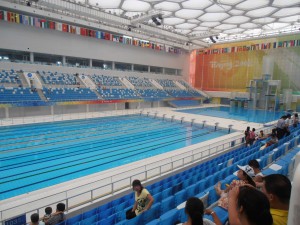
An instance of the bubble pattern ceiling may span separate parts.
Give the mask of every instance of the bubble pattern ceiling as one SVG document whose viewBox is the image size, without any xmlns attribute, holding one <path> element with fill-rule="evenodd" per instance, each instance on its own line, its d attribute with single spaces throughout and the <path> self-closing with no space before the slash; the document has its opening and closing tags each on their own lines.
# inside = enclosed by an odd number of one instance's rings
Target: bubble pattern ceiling
<svg viewBox="0 0 300 225">
<path fill-rule="evenodd" d="M 151 19 L 143 22 L 156 27 L 181 34 L 188 37 L 194 37 L 202 32 L 207 32 L 218 33 L 222 40 L 230 39 L 233 36 L 235 40 L 238 36 L 245 37 L 262 34 L 272 31 L 280 32 L 284 30 L 285 33 L 294 32 L 300 29 L 300 0 L 166 0 L 95 0 L 80 0 L 75 2 L 87 3 L 98 8 L 104 11 L 124 18 L 131 19 L 145 14 L 151 10 L 161 10 L 163 13 L 163 22 L 161 26 L 156 26 Z M 205 38 L 204 41 L 209 42 L 209 38 Z"/>
</svg>

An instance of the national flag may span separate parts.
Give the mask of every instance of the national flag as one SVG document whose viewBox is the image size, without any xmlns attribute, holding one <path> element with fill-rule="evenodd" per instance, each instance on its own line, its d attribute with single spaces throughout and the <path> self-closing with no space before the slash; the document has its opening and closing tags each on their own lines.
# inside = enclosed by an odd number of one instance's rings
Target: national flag
<svg viewBox="0 0 300 225">
<path fill-rule="evenodd" d="M 56 22 L 55 25 L 55 29 L 59 31 L 62 31 L 62 23 Z"/>
<path fill-rule="evenodd" d="M 8 15 L 7 11 L 3 11 L 3 19 L 4 21 L 8 21 Z"/>
<path fill-rule="evenodd" d="M 111 34 L 106 32 L 105 35 L 105 40 L 112 40 L 112 35 Z"/>
<path fill-rule="evenodd" d="M 17 13 L 15 13 L 15 22 L 19 24 L 20 22 L 20 15 Z"/>
<path fill-rule="evenodd" d="M 4 11 L 0 10 L 0 20 L 4 20 Z"/>
<path fill-rule="evenodd" d="M 40 27 L 40 23 L 39 18 L 34 18 L 34 23 L 35 27 Z"/>
<path fill-rule="evenodd" d="M 86 36 L 87 35 L 87 31 L 86 28 L 80 28 L 80 33 L 82 36 Z"/>
<path fill-rule="evenodd" d="M 100 31 L 96 31 L 96 37 L 97 39 L 101 39 L 101 32 Z"/>
<path fill-rule="evenodd" d="M 80 35 L 81 28 L 76 26 L 76 34 L 79 35 Z"/>
<path fill-rule="evenodd" d="M 56 25 L 54 21 L 50 21 L 49 28 L 51 29 L 55 29 Z"/>
<path fill-rule="evenodd" d="M 105 39 L 105 32 L 101 32 L 101 39 Z"/>
<path fill-rule="evenodd" d="M 62 24 L 62 31 L 65 32 L 69 32 L 69 25 L 65 24 Z"/>
</svg>

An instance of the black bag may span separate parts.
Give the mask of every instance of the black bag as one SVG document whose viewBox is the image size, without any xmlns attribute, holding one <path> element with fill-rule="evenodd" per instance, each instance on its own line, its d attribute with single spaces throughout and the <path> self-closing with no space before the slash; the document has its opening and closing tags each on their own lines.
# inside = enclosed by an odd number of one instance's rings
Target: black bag
<svg viewBox="0 0 300 225">
<path fill-rule="evenodd" d="M 132 212 L 132 209 L 130 209 L 126 211 L 126 219 L 129 220 L 135 217 L 136 217 L 136 216 L 135 212 Z"/>
</svg>

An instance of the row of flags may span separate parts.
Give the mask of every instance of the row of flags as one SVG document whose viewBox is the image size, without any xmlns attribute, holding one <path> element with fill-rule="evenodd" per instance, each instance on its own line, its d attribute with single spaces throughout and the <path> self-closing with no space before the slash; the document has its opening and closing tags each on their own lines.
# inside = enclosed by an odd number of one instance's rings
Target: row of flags
<svg viewBox="0 0 300 225">
<path fill-rule="evenodd" d="M 50 29 L 57 30 L 63 32 L 75 34 L 83 36 L 91 37 L 115 42 L 147 48 L 153 49 L 166 52 L 180 54 L 182 53 L 181 49 L 175 48 L 171 46 L 161 44 L 139 39 L 133 37 L 116 35 L 111 33 L 95 30 L 77 26 L 67 24 L 38 18 L 17 13 L 0 10 L 0 20 L 2 20 L 14 23 L 22 24 L 35 27 L 46 29 Z"/>
<path fill-rule="evenodd" d="M 216 54 L 229 53 L 242 52 L 249 51 L 262 50 L 269 49 L 284 48 L 295 47 L 300 46 L 300 39 L 296 40 L 281 41 L 269 43 L 256 44 L 253 44 L 245 46 L 236 46 L 224 48 L 212 49 L 202 49 L 197 51 L 197 54 Z"/>
</svg>

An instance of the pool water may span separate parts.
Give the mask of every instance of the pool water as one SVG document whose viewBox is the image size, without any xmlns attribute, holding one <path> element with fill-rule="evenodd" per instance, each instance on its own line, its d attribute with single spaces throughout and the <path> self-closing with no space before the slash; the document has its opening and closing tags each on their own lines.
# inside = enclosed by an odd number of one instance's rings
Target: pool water
<svg viewBox="0 0 300 225">
<path fill-rule="evenodd" d="M 235 107 L 234 108 L 223 106 L 218 106 L 220 107 L 197 108 L 182 110 L 177 110 L 177 111 L 185 113 L 201 115 L 216 117 L 230 119 L 239 120 L 258 123 L 265 123 L 277 120 L 285 113 L 277 111 L 279 112 L 261 110 L 257 110 L 247 109 Z"/>
<path fill-rule="evenodd" d="M 202 125 L 195 124 L 191 127 L 190 123 L 184 123 L 182 124 L 178 121 L 163 120 L 160 118 L 153 118 L 137 115 L 121 116 L 68 121 L 6 127 L 2 127 L 0 131 L 0 198 L 1 200 L 74 179 L 146 158 L 181 148 L 228 134 L 226 130 L 219 130 L 215 131 L 213 127 L 208 127 L 202 128 Z"/>
</svg>

